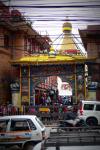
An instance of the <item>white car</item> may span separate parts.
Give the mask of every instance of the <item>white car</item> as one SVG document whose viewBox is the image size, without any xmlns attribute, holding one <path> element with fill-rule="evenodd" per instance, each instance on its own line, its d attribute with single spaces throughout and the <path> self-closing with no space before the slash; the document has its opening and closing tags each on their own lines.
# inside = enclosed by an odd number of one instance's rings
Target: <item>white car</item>
<svg viewBox="0 0 100 150">
<path fill-rule="evenodd" d="M 91 101 L 83 100 L 79 103 L 78 112 L 78 117 L 81 118 L 86 121 L 86 122 L 89 126 L 93 126 L 100 125 L 100 101 Z"/>
<path fill-rule="evenodd" d="M 14 116 L 8 116 L 0 117 L 0 146 L 2 146 L 2 145 L 6 147 L 14 145 L 17 145 L 25 150 L 32 149 L 33 149 L 34 144 L 36 144 L 41 141 L 46 137 L 46 129 L 42 122 L 39 119 L 39 118 L 34 115 L 16 115 Z"/>
</svg>

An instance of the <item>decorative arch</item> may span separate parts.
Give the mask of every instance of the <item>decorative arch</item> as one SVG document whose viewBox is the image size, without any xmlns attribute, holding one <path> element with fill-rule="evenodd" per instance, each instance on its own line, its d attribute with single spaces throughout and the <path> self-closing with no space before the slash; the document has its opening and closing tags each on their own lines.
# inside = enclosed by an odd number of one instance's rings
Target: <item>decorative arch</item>
<svg viewBox="0 0 100 150">
<path fill-rule="evenodd" d="M 73 92 L 73 98 L 74 102 L 78 102 L 80 99 L 84 99 L 85 97 L 85 87 L 86 89 L 85 82 L 85 77 L 84 72 L 85 72 L 84 68 L 84 64 L 56 64 L 50 65 L 50 64 L 48 65 L 31 65 L 21 66 L 21 70 L 20 83 L 21 87 L 20 90 L 21 96 L 21 100 L 22 102 L 27 101 L 30 103 L 31 103 L 35 104 L 35 100 L 33 96 L 35 91 L 34 90 L 36 85 L 40 82 L 45 80 L 47 78 L 45 77 L 52 76 L 52 75 L 59 76 L 62 80 L 63 82 L 67 82 L 72 86 Z"/>
</svg>

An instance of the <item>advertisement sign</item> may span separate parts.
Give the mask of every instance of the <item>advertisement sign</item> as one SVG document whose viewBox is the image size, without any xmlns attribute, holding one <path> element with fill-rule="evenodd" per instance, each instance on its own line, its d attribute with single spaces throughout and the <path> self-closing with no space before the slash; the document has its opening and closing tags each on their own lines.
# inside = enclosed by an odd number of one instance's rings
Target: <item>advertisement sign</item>
<svg viewBox="0 0 100 150">
<path fill-rule="evenodd" d="M 69 83 L 65 82 L 62 82 L 59 88 L 59 95 L 62 96 L 68 96 L 72 95 L 72 89 Z"/>
</svg>

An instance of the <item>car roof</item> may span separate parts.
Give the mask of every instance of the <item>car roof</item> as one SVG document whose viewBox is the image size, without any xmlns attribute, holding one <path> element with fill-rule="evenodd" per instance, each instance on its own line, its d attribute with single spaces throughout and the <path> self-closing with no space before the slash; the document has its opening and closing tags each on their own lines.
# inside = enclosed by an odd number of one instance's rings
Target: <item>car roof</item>
<svg viewBox="0 0 100 150">
<path fill-rule="evenodd" d="M 36 117 L 35 115 L 13 115 L 11 116 L 1 116 L 0 119 L 16 119 L 16 118 L 20 119 L 18 118 L 22 119 L 23 118 L 24 119 L 29 118 L 27 119 L 32 119 Z"/>
<path fill-rule="evenodd" d="M 94 103 L 99 104 L 100 104 L 100 101 L 88 100 L 83 100 L 80 102 L 85 103 L 96 104 Z"/>
</svg>

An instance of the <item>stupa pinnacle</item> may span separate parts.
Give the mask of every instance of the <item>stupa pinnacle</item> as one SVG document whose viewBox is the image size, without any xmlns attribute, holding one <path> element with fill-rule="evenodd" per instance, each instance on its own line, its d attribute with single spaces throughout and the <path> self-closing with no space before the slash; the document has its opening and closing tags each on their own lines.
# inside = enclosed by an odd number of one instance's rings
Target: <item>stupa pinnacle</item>
<svg viewBox="0 0 100 150">
<path fill-rule="evenodd" d="M 73 39 L 73 37 L 71 33 L 72 31 L 72 24 L 68 22 L 67 22 L 65 23 L 64 23 L 62 28 L 63 32 L 63 38 L 60 49 L 60 53 L 63 54 L 76 54 L 80 52 L 77 48 Z"/>
<path fill-rule="evenodd" d="M 68 32 L 67 33 L 69 32 L 70 33 L 72 29 L 72 27 L 71 23 L 67 22 L 63 24 L 63 28 L 62 28 L 64 33 Z"/>
</svg>

